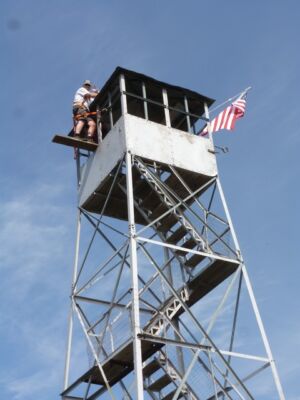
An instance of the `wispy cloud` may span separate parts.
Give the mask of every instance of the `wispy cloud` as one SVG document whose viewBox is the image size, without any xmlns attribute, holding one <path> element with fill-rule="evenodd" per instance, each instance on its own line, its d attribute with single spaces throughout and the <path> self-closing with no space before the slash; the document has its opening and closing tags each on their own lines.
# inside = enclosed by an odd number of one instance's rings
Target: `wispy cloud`
<svg viewBox="0 0 300 400">
<path fill-rule="evenodd" d="M 0 220 L 1 226 L 0 239 L 1 243 L 0 258 L 1 267 L 2 271 L 8 272 L 7 279 L 12 283 L 17 284 L 23 293 L 35 284 L 45 273 L 49 271 L 51 264 L 59 259 L 63 255 L 66 244 L 63 239 L 67 239 L 68 230 L 64 224 L 67 217 L 64 208 L 55 204 L 55 200 L 61 193 L 63 189 L 61 186 L 39 185 L 30 189 L 25 193 L 21 194 L 17 197 L 9 199 L 1 204 L 0 211 Z"/>
<path fill-rule="evenodd" d="M 28 398 L 28 399 L 34 396 L 42 396 L 42 393 L 50 388 L 54 384 L 57 379 L 57 370 L 53 369 L 52 371 L 45 371 L 38 372 L 28 376 L 20 378 L 5 379 L 4 384 L 9 388 L 9 392 L 12 400 L 19 400 Z"/>
<path fill-rule="evenodd" d="M 63 186 L 43 185 L 32 185 L 28 190 L 2 202 L 0 209 L 0 217 L 1 227 L 0 238 L 1 246 L 0 259 L 2 274 L 2 279 L 0 285 L 2 296 L 1 308 L 2 352 L 2 359 L 7 359 L 7 366 L 13 359 L 18 360 L 13 369 L 7 368 L 0 382 L 12 400 L 29 399 L 33 396 L 42 396 L 43 391 L 52 387 L 58 392 L 57 382 L 62 381 L 63 356 L 64 350 L 65 314 L 62 310 L 61 302 L 68 299 L 64 296 L 66 273 L 70 270 L 61 268 L 65 256 L 70 233 L 67 228 L 69 215 L 65 208 L 62 204 L 56 204 L 63 191 Z"/>
</svg>

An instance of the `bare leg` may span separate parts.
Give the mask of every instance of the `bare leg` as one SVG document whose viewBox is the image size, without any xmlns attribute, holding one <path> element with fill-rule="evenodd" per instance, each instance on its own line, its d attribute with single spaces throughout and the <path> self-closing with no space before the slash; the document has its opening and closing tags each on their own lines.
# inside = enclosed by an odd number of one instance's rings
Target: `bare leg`
<svg viewBox="0 0 300 400">
<path fill-rule="evenodd" d="M 96 123 L 92 120 L 88 120 L 88 138 L 93 138 L 96 128 Z"/>
<path fill-rule="evenodd" d="M 83 120 L 79 120 L 76 125 L 75 128 L 75 135 L 79 136 L 81 132 L 85 122 Z"/>
</svg>

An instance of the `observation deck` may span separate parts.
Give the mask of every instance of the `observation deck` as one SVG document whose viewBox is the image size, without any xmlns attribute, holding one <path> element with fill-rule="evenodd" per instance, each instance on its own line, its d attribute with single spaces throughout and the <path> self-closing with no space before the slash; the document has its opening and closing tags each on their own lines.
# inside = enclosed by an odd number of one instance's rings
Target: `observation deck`
<svg viewBox="0 0 300 400">
<path fill-rule="evenodd" d="M 204 183 L 217 174 L 216 158 L 209 140 L 195 134 L 205 122 L 204 111 L 205 103 L 209 108 L 213 100 L 190 90 L 167 84 L 141 74 L 126 70 L 118 67 L 91 105 L 91 111 L 105 108 L 109 110 L 101 116 L 101 142 L 96 151 L 90 155 L 88 161 L 82 169 L 79 196 L 79 206 L 90 212 L 100 212 L 101 208 L 105 201 L 113 176 L 118 164 L 128 150 L 133 155 L 141 157 L 144 161 L 159 166 L 160 170 L 167 169 L 168 164 L 178 168 L 190 182 Z M 111 203 L 105 210 L 105 215 L 127 220 L 127 212 L 124 203 L 127 197 L 116 184 Z M 157 204 L 154 195 L 147 191 L 145 183 L 135 174 L 135 186 L 139 186 L 139 191 L 144 198 L 152 197 L 148 202 L 151 212 L 155 211 Z M 121 101 L 122 93 L 124 98 L 126 112 L 122 112 Z M 176 191 L 176 182 L 172 183 L 170 178 L 168 184 Z M 124 184 L 124 177 L 120 172 L 118 179 Z M 137 223 L 145 223 L 142 219 L 138 217 Z"/>
</svg>

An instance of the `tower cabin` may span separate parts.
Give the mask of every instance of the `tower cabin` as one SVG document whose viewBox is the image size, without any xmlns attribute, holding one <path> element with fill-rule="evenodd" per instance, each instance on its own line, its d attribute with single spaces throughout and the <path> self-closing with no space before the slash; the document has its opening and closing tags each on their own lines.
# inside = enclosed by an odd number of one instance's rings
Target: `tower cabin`
<svg viewBox="0 0 300 400">
<path fill-rule="evenodd" d="M 73 129 L 68 136 L 54 135 L 53 142 L 91 151 L 88 160 L 81 170 L 79 193 L 79 206 L 90 212 L 100 212 L 104 203 L 113 176 L 112 172 L 126 151 L 162 167 L 166 165 L 171 165 L 184 171 L 190 182 L 197 177 L 198 184 L 200 179 L 204 182 L 217 174 L 216 161 L 212 145 L 208 139 L 195 135 L 207 120 L 205 116 L 205 107 L 209 108 L 214 100 L 191 90 L 159 81 L 145 75 L 122 68 L 118 66 L 90 106 L 90 112 L 97 112 L 97 121 L 98 143 L 94 144 L 73 139 Z M 124 205 L 125 195 L 120 191 L 114 194 L 110 207 L 106 207 L 105 214 L 117 218 L 127 220 L 127 209 Z M 146 223 L 141 216 L 137 216 L 136 223 Z"/>
</svg>

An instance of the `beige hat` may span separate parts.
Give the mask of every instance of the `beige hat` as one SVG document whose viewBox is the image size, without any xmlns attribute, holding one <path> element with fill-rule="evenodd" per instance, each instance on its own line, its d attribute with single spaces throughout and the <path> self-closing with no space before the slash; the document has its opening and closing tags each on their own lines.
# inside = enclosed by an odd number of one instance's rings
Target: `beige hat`
<svg viewBox="0 0 300 400">
<path fill-rule="evenodd" d="M 90 80 L 86 80 L 83 82 L 83 86 L 86 85 L 92 86 L 92 84 Z"/>
</svg>

